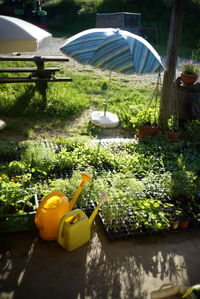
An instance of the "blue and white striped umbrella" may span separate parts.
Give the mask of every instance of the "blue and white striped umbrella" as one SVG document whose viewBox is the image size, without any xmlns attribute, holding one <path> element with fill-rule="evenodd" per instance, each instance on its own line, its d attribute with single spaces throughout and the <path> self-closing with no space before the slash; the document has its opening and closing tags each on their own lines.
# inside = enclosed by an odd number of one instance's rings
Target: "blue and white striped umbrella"
<svg viewBox="0 0 200 299">
<path fill-rule="evenodd" d="M 88 64 L 101 69 L 127 74 L 139 73 L 137 74 L 152 73 L 163 70 L 164 68 L 160 57 L 154 48 L 142 37 L 123 30 L 110 28 L 97 28 L 83 31 L 69 38 L 60 49 L 62 53 L 74 59 L 81 64 Z"/>
</svg>

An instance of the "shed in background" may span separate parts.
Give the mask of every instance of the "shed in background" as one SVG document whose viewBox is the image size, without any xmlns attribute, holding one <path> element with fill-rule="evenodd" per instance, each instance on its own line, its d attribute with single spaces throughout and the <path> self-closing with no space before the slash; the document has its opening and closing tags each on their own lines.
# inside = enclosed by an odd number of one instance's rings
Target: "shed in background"
<svg viewBox="0 0 200 299">
<path fill-rule="evenodd" d="M 141 19 L 141 13 L 134 13 L 122 12 L 119 12 L 115 13 L 97 13 L 96 18 L 96 28 L 117 28 L 128 31 L 135 34 L 140 35 Z"/>
</svg>

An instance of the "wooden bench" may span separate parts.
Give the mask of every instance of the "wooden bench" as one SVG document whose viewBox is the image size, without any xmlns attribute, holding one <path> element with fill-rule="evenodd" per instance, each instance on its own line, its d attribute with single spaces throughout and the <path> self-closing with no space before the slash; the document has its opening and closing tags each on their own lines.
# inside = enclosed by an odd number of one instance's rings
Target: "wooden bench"
<svg viewBox="0 0 200 299">
<path fill-rule="evenodd" d="M 36 72 L 38 70 L 37 67 L 25 67 L 21 68 L 20 67 L 16 68 L 0 68 L 0 73 L 10 72 L 11 73 L 18 73 L 23 72 L 21 73 L 28 72 Z M 55 72 L 60 70 L 60 68 L 56 67 L 45 67 L 45 71 L 52 72 L 50 73 L 55 73 Z"/>
<path fill-rule="evenodd" d="M 0 78 L 0 83 L 29 83 L 46 82 L 71 82 L 72 80 L 71 78 L 61 77 L 42 78 L 34 77 L 14 77 L 10 78 L 8 77 L 6 78 Z"/>
<path fill-rule="evenodd" d="M 71 82 L 73 79 L 66 77 L 55 77 L 55 73 L 61 70 L 57 67 L 45 67 L 44 62 L 68 62 L 70 59 L 60 56 L 45 56 L 47 57 L 39 56 L 0 56 L 0 61 L 11 61 L 15 62 L 24 61 L 30 61 L 35 63 L 37 67 L 34 67 L 0 68 L 0 73 L 6 73 L 10 74 L 17 73 L 31 73 L 27 76 L 19 77 L 13 77 L 15 76 L 9 77 L 10 76 L 4 77 L 0 77 L 0 84 L 7 83 L 35 83 L 37 88 L 40 93 L 42 97 L 42 101 L 44 108 L 47 105 L 46 92 L 48 86 L 48 82 Z"/>
</svg>

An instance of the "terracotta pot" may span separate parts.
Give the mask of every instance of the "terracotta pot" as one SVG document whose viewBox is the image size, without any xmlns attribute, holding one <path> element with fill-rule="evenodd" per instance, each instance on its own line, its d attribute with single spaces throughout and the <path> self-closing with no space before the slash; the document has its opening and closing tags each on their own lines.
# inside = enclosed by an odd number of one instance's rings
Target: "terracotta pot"
<svg viewBox="0 0 200 299">
<path fill-rule="evenodd" d="M 168 135 L 171 142 L 179 142 L 180 140 L 180 138 L 181 132 L 175 132 L 171 131 L 173 132 L 167 131 L 166 134 Z"/>
<path fill-rule="evenodd" d="M 151 136 L 152 137 L 158 134 L 160 131 L 159 127 L 155 126 L 143 125 L 139 128 L 139 131 L 137 135 L 137 137 L 141 140 L 148 136 Z"/>
<path fill-rule="evenodd" d="M 184 73 L 181 73 L 181 80 L 184 85 L 190 85 L 195 83 L 198 77 L 197 75 L 188 74 Z"/>
<path fill-rule="evenodd" d="M 179 224 L 179 228 L 184 229 L 188 227 L 189 223 L 189 221 L 180 221 Z"/>
<path fill-rule="evenodd" d="M 179 224 L 178 220 L 177 222 L 175 221 L 171 222 L 170 223 L 170 228 L 174 230 L 177 229 L 178 229 Z"/>
</svg>

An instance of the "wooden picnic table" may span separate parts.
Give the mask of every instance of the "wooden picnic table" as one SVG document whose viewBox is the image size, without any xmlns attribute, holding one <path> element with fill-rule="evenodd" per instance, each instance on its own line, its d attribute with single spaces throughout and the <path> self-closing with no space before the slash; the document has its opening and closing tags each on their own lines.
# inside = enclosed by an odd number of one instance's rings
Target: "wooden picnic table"
<svg viewBox="0 0 200 299">
<path fill-rule="evenodd" d="M 44 107 L 47 105 L 46 92 L 48 86 L 48 82 L 71 82 L 73 79 L 66 77 L 55 77 L 55 73 L 61 70 L 57 67 L 45 67 L 45 62 L 67 62 L 70 60 L 62 56 L 18 56 L 0 56 L 0 61 L 5 61 L 18 62 L 22 61 L 31 62 L 35 63 L 36 67 L 28 67 L 0 68 L 0 73 L 29 73 L 29 75 L 20 77 L 19 76 L 15 77 L 14 76 L 10 77 L 0 77 L 0 83 L 35 83 L 38 90 L 42 96 L 42 102 Z"/>
</svg>

